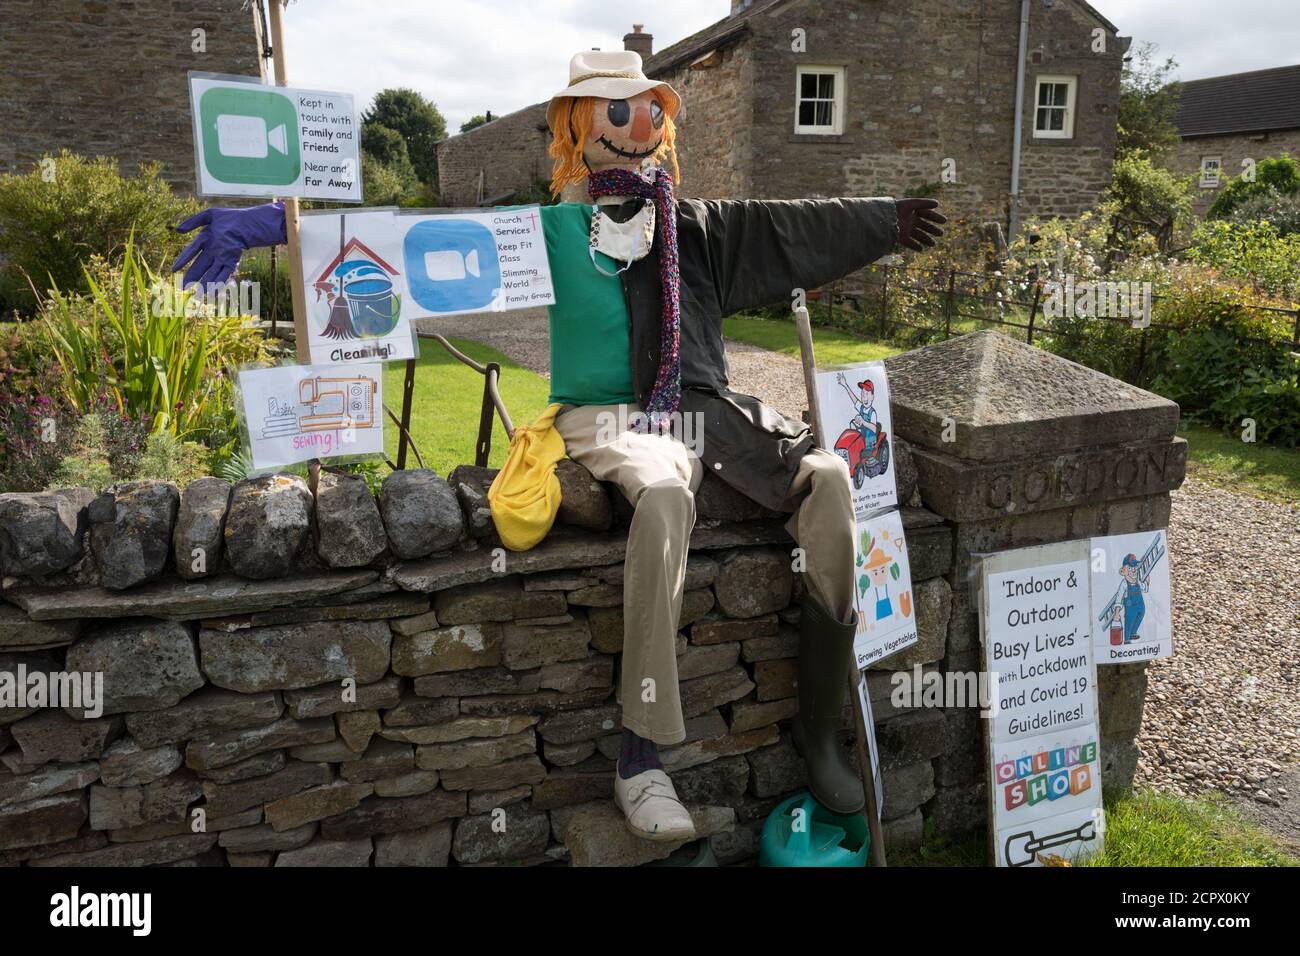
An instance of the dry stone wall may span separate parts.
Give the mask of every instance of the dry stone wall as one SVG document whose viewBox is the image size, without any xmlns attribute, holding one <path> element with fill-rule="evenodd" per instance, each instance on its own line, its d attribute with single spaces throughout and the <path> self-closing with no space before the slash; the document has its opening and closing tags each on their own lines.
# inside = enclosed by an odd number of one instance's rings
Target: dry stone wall
<svg viewBox="0 0 1300 956">
<path fill-rule="evenodd" d="M 426 469 L 393 473 L 376 497 L 360 478 L 323 470 L 310 481 L 282 474 L 230 484 L 206 477 L 182 489 L 157 481 L 120 484 L 97 496 L 85 489 L 0 496 L 0 683 L 38 675 L 99 675 L 103 685 L 96 712 L 13 699 L 0 706 L 0 865 L 94 865 L 367 866 L 528 864 L 639 865 L 674 849 L 630 837 L 610 796 L 621 721 L 615 691 L 624 626 L 622 595 L 628 504 L 567 460 L 559 468 L 564 497 L 560 521 L 540 547 L 522 554 L 499 551 L 484 497 L 493 471 L 461 466 L 445 479 Z M 804 766 L 789 742 L 788 725 L 797 708 L 797 581 L 782 523 L 710 476 L 699 491 L 677 651 L 688 737 L 663 753 L 666 767 L 723 863 L 752 861 L 763 819 L 782 798 L 804 788 Z M 870 676 L 885 770 L 885 829 L 891 847 L 917 846 L 949 727 L 943 713 L 893 712 L 888 703 L 888 673 Z M 951 611 L 952 528 L 923 508 L 906 509 L 922 641 L 900 666 L 942 658 Z"/>
</svg>

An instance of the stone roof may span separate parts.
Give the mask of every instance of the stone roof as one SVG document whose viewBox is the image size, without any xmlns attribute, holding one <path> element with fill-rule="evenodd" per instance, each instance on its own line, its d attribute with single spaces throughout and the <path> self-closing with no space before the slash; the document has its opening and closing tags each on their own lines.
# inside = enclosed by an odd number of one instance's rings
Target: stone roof
<svg viewBox="0 0 1300 956">
<path fill-rule="evenodd" d="M 1300 128 L 1300 64 L 1196 80 L 1183 83 L 1176 125 L 1181 136 L 1189 137 L 1236 133 L 1248 133 Z"/>
</svg>

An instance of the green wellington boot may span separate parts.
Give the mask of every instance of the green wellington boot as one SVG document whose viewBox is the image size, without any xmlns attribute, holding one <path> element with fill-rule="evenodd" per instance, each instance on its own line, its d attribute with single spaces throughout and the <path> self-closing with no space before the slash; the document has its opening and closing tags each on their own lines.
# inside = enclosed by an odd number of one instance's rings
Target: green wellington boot
<svg viewBox="0 0 1300 956">
<path fill-rule="evenodd" d="M 792 723 L 794 744 L 807 763 L 809 788 L 816 800 L 833 813 L 848 815 L 862 811 L 865 799 L 861 778 L 848 762 L 837 735 L 842 723 L 848 676 L 854 661 L 852 650 L 857 621 L 842 625 L 810 598 L 802 602 L 798 663 L 798 689 L 799 711 Z"/>
</svg>

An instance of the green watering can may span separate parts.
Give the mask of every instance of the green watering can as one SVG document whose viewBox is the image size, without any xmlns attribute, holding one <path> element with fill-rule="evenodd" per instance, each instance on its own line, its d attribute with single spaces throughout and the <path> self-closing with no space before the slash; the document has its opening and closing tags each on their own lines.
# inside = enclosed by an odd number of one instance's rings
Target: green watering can
<svg viewBox="0 0 1300 956">
<path fill-rule="evenodd" d="M 767 817 L 761 835 L 759 861 L 761 867 L 868 867 L 870 838 L 865 818 L 860 814 L 845 816 L 834 814 L 816 802 L 810 793 L 804 792 L 783 801 Z"/>
</svg>

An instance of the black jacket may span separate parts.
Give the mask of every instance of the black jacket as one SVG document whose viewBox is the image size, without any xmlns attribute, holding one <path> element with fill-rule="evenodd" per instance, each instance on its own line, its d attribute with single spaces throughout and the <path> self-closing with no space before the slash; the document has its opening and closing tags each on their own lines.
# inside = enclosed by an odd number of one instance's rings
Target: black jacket
<svg viewBox="0 0 1300 956">
<path fill-rule="evenodd" d="M 721 319 L 735 312 L 792 300 L 795 288 L 813 290 L 865 266 L 891 251 L 898 240 L 897 215 L 893 199 L 844 199 L 777 201 L 680 199 L 677 218 L 681 281 L 682 414 L 703 415 L 702 459 L 710 471 L 753 500 L 771 509 L 780 508 L 801 460 L 814 444 L 808 425 L 790 420 L 753 397 L 729 389 Z M 622 274 L 629 309 L 633 379 L 639 404 L 645 406 L 659 367 L 662 313 L 657 240 L 653 251 Z"/>
</svg>

